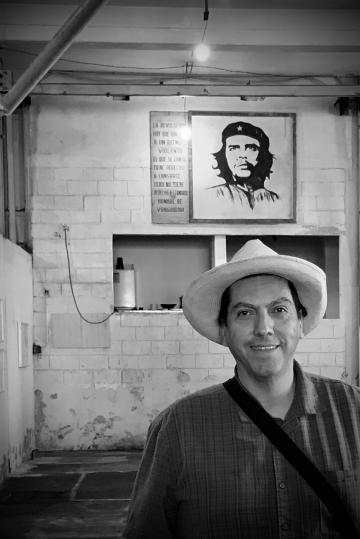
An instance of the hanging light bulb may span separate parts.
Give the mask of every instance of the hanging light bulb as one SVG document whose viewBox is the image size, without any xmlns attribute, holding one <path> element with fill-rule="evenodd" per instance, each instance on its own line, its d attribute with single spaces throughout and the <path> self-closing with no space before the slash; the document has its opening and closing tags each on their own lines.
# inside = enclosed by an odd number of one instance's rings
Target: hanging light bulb
<svg viewBox="0 0 360 539">
<path fill-rule="evenodd" d="M 194 49 L 194 54 L 195 58 L 199 61 L 205 61 L 209 58 L 210 54 L 210 50 L 208 46 L 204 43 L 199 43 Z"/>
</svg>

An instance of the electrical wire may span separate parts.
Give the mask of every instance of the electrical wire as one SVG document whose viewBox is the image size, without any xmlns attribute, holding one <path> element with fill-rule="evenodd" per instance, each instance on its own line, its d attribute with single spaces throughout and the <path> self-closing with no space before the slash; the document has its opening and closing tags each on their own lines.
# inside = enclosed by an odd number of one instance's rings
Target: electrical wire
<svg viewBox="0 0 360 539">
<path fill-rule="evenodd" d="M 115 309 L 108 315 L 102 320 L 98 321 L 92 321 L 87 319 L 81 312 L 78 306 L 73 287 L 71 272 L 70 260 L 69 253 L 67 237 L 67 231 L 68 229 L 66 225 L 63 226 L 64 234 L 64 238 L 67 257 L 68 272 L 71 291 L 74 303 L 77 311 L 81 319 L 90 324 L 101 324 L 107 321 L 112 315 L 116 313 Z"/>
<path fill-rule="evenodd" d="M 201 41 L 201 43 L 203 43 L 205 38 L 206 32 L 207 31 L 208 19 L 204 20 L 206 21 L 204 27 L 203 35 Z"/>
<path fill-rule="evenodd" d="M 278 78 L 289 78 L 289 80 L 300 78 L 302 79 L 318 77 L 325 78 L 330 77 L 334 78 L 334 74 L 320 74 L 316 73 L 294 74 L 269 73 L 244 71 L 216 66 L 203 65 L 192 63 L 192 69 L 205 69 L 235 74 L 242 76 L 246 76 Z M 127 69 L 151 71 L 159 70 L 182 69 L 186 68 L 186 64 L 170 66 L 156 67 L 146 66 L 142 67 L 136 66 L 123 66 L 91 62 L 62 58 L 56 63 L 65 62 L 83 65 L 92 65 L 98 67 L 117 69 Z M 5 50 L 11 52 L 17 52 L 35 57 L 39 54 L 23 50 L 2 45 L 0 45 L 0 50 Z M 62 68 L 49 70 L 48 75 L 63 72 Z M 96 75 L 101 76 L 102 72 L 98 72 Z M 205 33 L 207 24 L 205 24 L 204 34 Z M 354 74 L 349 74 L 349 76 L 354 76 Z"/>
<path fill-rule="evenodd" d="M 93 62 L 89 62 L 80 60 L 69 59 L 62 57 L 56 63 L 65 62 L 77 64 L 88 65 L 99 67 L 118 69 L 123 69 L 146 70 L 155 70 L 178 69 L 183 68 L 185 64 L 173 66 L 153 67 L 146 66 L 142 67 L 130 66 L 122 66 L 110 64 L 106 64 Z M 27 55 L 34 57 L 38 57 L 38 53 L 32 53 L 32 52 L 5 46 L 0 45 L 0 50 L 6 50 L 6 51 L 19 53 Z"/>
</svg>

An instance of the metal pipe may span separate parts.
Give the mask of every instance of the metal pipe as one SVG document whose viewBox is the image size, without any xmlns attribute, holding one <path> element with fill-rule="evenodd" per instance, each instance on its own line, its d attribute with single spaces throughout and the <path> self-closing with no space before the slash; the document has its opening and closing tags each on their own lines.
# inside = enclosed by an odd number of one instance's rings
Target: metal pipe
<svg viewBox="0 0 360 539">
<path fill-rule="evenodd" d="M 65 22 L 63 25 L 26 70 L 20 77 L 13 86 L 4 96 L 0 96 L 0 113 L 8 115 L 12 113 L 23 100 L 39 82 L 48 71 L 69 47 L 76 36 L 86 25 L 99 8 L 108 2 L 108 0 L 86 0 Z"/>
<path fill-rule="evenodd" d="M 305 85 L 259 85 L 248 85 L 244 83 L 238 84 L 164 84 L 154 83 L 130 84 L 126 83 L 90 84 L 78 82 L 73 83 L 59 82 L 54 83 L 46 82 L 38 85 L 34 90 L 33 95 L 86 95 L 115 97 L 120 96 L 169 96 L 218 97 L 240 97 L 245 101 L 260 101 L 266 97 L 329 97 L 338 98 L 339 96 L 360 97 L 360 85 Z"/>
</svg>

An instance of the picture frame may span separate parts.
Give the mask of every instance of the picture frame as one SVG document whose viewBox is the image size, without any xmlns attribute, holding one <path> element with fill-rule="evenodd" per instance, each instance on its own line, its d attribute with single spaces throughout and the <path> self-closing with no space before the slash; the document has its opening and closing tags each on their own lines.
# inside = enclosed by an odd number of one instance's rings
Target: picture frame
<svg viewBox="0 0 360 539">
<path fill-rule="evenodd" d="M 186 137 L 184 139 L 184 131 L 188 126 L 188 114 L 183 112 L 165 111 L 150 111 L 150 156 L 151 190 L 152 222 L 159 224 L 185 224 L 189 222 L 189 143 Z"/>
<path fill-rule="evenodd" d="M 189 166 L 190 188 L 190 222 L 224 222 L 265 223 L 296 222 L 296 113 L 262 113 L 190 111 L 190 118 L 192 135 Z"/>
</svg>

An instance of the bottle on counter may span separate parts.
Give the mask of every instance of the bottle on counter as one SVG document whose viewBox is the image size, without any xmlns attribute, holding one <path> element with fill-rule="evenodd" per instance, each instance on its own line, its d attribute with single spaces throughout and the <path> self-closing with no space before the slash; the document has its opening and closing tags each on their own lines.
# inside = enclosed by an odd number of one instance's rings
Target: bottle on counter
<svg viewBox="0 0 360 539">
<path fill-rule="evenodd" d="M 126 309 L 127 310 L 131 310 L 136 308 L 136 278 L 133 264 L 124 264 L 123 257 L 117 257 L 116 265 L 113 274 L 114 300 L 114 308 L 118 310 Z"/>
</svg>

